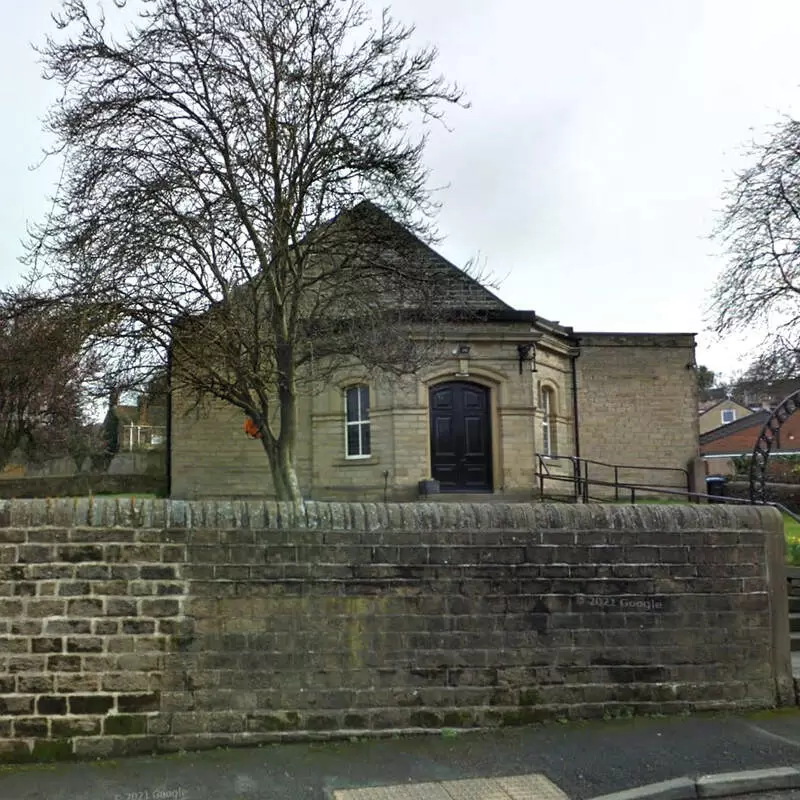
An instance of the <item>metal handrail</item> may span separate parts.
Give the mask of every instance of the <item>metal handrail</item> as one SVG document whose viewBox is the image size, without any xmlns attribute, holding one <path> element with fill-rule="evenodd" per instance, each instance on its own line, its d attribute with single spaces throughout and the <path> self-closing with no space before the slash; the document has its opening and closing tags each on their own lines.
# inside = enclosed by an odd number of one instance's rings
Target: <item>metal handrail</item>
<svg viewBox="0 0 800 800">
<path fill-rule="evenodd" d="M 615 487 L 615 499 L 619 500 L 619 488 L 630 488 L 633 484 L 619 483 L 619 473 L 623 470 L 632 470 L 662 472 L 677 472 L 684 476 L 687 493 L 691 493 L 691 480 L 687 469 L 675 467 L 657 467 L 613 464 L 574 456 L 552 456 L 536 453 L 539 466 L 540 495 L 544 495 L 544 481 L 546 476 L 552 479 L 564 479 L 559 476 L 552 475 L 546 461 L 569 461 L 572 465 L 573 476 L 569 479 L 575 483 L 575 499 L 582 497 L 585 503 L 589 500 L 588 488 L 590 484 L 599 485 L 609 485 Z M 614 483 L 602 482 L 589 479 L 589 464 L 614 470 Z M 653 488 L 673 488 L 669 485 L 651 484 Z"/>
<path fill-rule="evenodd" d="M 582 463 L 622 470 L 627 469 L 634 469 L 651 471 L 678 472 L 688 476 L 688 470 L 684 468 L 674 467 L 649 466 L 635 465 L 614 464 L 575 456 L 552 456 L 536 453 L 540 459 L 558 460 L 562 459 L 582 462 Z"/>
<path fill-rule="evenodd" d="M 600 480 L 589 480 L 590 485 L 624 488 L 631 490 L 631 503 L 635 504 L 637 491 L 684 497 L 690 500 L 709 500 L 722 504 L 731 504 L 763 506 L 773 507 L 800 523 L 800 515 L 792 511 L 782 504 L 774 501 L 765 501 L 753 503 L 751 499 L 712 495 L 705 493 L 664 487 L 614 483 Z M 573 477 L 553 475 L 548 472 L 548 476 L 551 480 L 573 482 Z M 543 498 L 543 481 L 541 495 Z M 562 457 L 566 459 L 571 457 Z"/>
</svg>

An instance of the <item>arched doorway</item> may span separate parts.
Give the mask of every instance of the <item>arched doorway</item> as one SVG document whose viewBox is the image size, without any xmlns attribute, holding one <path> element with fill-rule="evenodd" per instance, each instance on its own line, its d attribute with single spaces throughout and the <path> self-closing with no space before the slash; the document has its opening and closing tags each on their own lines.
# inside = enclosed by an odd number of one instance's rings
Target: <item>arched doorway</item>
<svg viewBox="0 0 800 800">
<path fill-rule="evenodd" d="M 430 441 L 432 478 L 439 481 L 441 492 L 491 492 L 493 488 L 492 479 L 492 459 L 490 409 L 490 391 L 487 387 L 467 381 L 452 381 L 435 385 L 429 391 Z"/>
</svg>

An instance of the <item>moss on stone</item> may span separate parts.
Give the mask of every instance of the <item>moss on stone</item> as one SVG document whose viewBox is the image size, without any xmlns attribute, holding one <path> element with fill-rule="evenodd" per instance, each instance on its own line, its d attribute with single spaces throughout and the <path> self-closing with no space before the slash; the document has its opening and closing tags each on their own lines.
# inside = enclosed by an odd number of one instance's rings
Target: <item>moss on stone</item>
<svg viewBox="0 0 800 800">
<path fill-rule="evenodd" d="M 106 717 L 104 721 L 104 733 L 107 735 L 117 735 L 126 736 L 146 733 L 147 725 L 147 718 L 142 715 L 131 715 L 121 714 Z"/>
<path fill-rule="evenodd" d="M 250 724 L 252 730 L 262 732 L 273 732 L 286 730 L 289 726 L 286 720 L 281 717 L 274 715 L 260 715 L 251 719 Z"/>
<path fill-rule="evenodd" d="M 542 721 L 542 715 L 538 710 L 528 707 L 523 707 L 517 710 L 504 712 L 502 715 L 502 724 L 505 726 L 516 726 L 532 724 Z"/>
<path fill-rule="evenodd" d="M 320 715 L 309 716 L 306 723 L 307 730 L 333 730 L 338 728 L 338 721 L 335 716 Z"/>
<path fill-rule="evenodd" d="M 295 729 L 299 728 L 300 721 L 299 716 L 297 712 L 286 712 L 285 717 L 286 725 L 287 729 Z"/>
<path fill-rule="evenodd" d="M 410 715 L 410 724 L 415 727 L 428 728 L 434 728 L 441 727 L 442 723 L 440 716 L 436 713 L 431 711 L 417 711 Z"/>
<path fill-rule="evenodd" d="M 445 713 L 443 721 L 443 725 L 449 728 L 470 727 L 474 725 L 474 716 L 469 712 L 456 710 Z"/>
<path fill-rule="evenodd" d="M 31 755 L 31 760 L 41 762 L 48 762 L 68 760 L 74 758 L 72 741 L 68 739 L 36 739 Z"/>
<path fill-rule="evenodd" d="M 424 699 L 418 694 L 409 694 L 397 698 L 397 703 L 398 707 L 418 707 L 424 705 Z"/>
<path fill-rule="evenodd" d="M 531 706 L 540 705 L 542 701 L 541 695 L 539 691 L 535 689 L 527 689 L 520 692 L 519 706 Z"/>
</svg>

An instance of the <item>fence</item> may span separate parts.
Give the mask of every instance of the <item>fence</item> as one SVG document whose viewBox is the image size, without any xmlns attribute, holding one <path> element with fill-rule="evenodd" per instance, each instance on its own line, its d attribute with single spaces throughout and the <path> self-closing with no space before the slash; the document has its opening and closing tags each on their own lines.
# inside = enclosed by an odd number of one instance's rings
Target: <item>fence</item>
<svg viewBox="0 0 800 800">
<path fill-rule="evenodd" d="M 132 424 L 124 425 L 120 439 L 120 449 L 124 451 L 146 450 L 164 447 L 166 442 L 166 430 L 165 426 Z"/>
</svg>

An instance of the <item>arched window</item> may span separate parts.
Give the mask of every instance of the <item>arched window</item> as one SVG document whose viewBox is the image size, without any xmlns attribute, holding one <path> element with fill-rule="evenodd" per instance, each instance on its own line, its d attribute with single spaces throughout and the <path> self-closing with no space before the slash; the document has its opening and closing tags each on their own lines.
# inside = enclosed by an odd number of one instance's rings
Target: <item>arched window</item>
<svg viewBox="0 0 800 800">
<path fill-rule="evenodd" d="M 357 385 L 345 388 L 345 415 L 346 419 L 345 432 L 345 450 L 346 458 L 368 458 L 371 454 L 369 403 L 369 387 L 365 385 Z"/>
<path fill-rule="evenodd" d="M 551 387 L 547 386 L 542 386 L 540 390 L 540 406 L 542 414 L 542 437 L 541 454 L 548 456 L 554 456 L 557 452 L 556 442 L 555 393 Z"/>
</svg>

